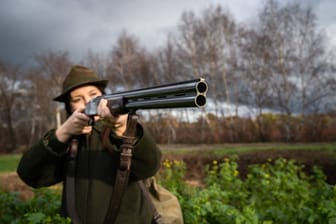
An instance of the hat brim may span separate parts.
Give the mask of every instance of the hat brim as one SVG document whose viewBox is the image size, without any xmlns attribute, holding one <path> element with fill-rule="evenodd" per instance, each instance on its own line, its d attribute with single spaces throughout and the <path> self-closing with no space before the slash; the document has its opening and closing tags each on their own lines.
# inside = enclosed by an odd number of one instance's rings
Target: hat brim
<svg viewBox="0 0 336 224">
<path fill-rule="evenodd" d="M 77 84 L 68 89 L 67 91 L 58 96 L 53 99 L 55 101 L 62 102 L 66 102 L 68 99 L 68 94 L 73 90 L 80 87 L 88 85 L 92 85 L 101 87 L 106 88 L 107 84 L 108 84 L 108 80 L 100 80 L 96 81 L 91 81 L 80 83 Z"/>
</svg>

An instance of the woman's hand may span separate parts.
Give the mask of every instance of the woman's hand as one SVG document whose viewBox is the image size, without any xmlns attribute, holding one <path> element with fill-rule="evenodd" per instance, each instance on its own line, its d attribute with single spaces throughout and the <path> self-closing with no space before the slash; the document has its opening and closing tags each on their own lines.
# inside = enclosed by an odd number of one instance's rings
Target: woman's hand
<svg viewBox="0 0 336 224">
<path fill-rule="evenodd" d="M 104 125 L 111 128 L 114 133 L 118 136 L 122 136 L 125 132 L 127 127 L 127 124 L 128 114 L 125 114 L 114 116 L 111 112 L 107 105 L 107 101 L 106 99 L 102 99 L 98 107 L 98 115 L 102 121 Z"/>
<path fill-rule="evenodd" d="M 57 139 L 61 142 L 66 142 L 74 135 L 86 134 L 90 134 L 92 130 L 92 126 L 89 126 L 88 124 L 90 120 L 90 117 L 83 113 L 83 112 L 85 108 L 78 108 L 78 109 L 74 111 L 62 125 L 58 128 L 57 129 L 55 134 L 56 134 Z"/>
</svg>

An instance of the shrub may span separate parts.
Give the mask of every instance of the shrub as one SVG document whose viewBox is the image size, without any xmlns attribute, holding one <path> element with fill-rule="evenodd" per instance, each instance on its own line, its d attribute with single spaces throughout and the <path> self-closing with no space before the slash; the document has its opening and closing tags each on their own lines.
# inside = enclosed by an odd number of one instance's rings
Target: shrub
<svg viewBox="0 0 336 224">
<path fill-rule="evenodd" d="M 309 223 L 336 223 L 336 187 L 327 184 L 325 175 L 320 168 L 316 166 L 312 169 L 312 173 L 308 175 L 304 172 L 304 167 L 292 160 L 280 159 L 262 164 L 257 164 L 249 166 L 247 178 L 243 180 L 239 177 L 237 160 L 233 157 L 218 161 L 213 161 L 211 165 L 206 167 L 206 177 L 201 186 L 195 186 L 187 184 L 184 179 L 186 170 L 185 165 L 182 161 L 164 161 L 161 169 L 157 176 L 159 183 L 177 195 L 180 201 L 183 212 L 185 224 L 192 223 L 212 224 L 223 223 L 246 224 L 265 224 L 288 223 L 294 224 Z M 60 204 L 60 192 L 49 189 L 35 190 L 33 198 L 27 201 L 22 201 L 16 192 L 0 192 L 0 223 L 25 224 L 36 224 L 45 223 L 49 224 L 70 223 L 70 220 L 59 216 L 58 212 Z"/>
<path fill-rule="evenodd" d="M 57 191 L 46 188 L 41 188 L 43 189 L 34 190 L 34 197 L 26 201 L 21 200 L 18 193 L 14 192 L 6 192 L 0 191 L 0 223 L 7 224 L 45 224 L 65 224 L 70 223 L 69 219 L 61 217 L 58 213 L 59 213 L 60 203 L 60 195 Z"/>
<path fill-rule="evenodd" d="M 319 167 L 314 167 L 312 174 L 308 176 L 303 170 L 304 166 L 297 164 L 294 160 L 279 159 L 275 161 L 269 160 L 267 163 L 250 165 L 248 175 L 245 180 L 240 179 L 238 173 L 238 166 L 234 157 L 220 162 L 216 161 L 206 168 L 207 175 L 205 181 L 205 186 L 186 191 L 184 190 L 178 192 L 186 224 L 191 223 L 237 223 L 260 224 L 283 223 L 335 223 L 336 219 L 336 187 L 328 185 L 325 181 L 327 179 Z M 171 177 L 178 176 L 179 170 L 174 170 L 174 167 L 164 167 L 160 174 L 169 172 Z M 162 182 L 166 188 L 171 189 L 170 182 Z M 181 183 L 183 186 L 178 189 L 186 189 L 185 183 Z"/>
</svg>

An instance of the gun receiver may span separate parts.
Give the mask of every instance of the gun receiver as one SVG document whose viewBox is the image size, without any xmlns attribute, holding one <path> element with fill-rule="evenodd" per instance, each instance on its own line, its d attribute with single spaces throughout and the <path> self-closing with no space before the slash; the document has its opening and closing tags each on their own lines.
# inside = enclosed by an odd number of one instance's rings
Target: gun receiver
<svg viewBox="0 0 336 224">
<path fill-rule="evenodd" d="M 205 106 L 206 102 L 206 95 L 208 88 L 206 81 L 203 78 L 164 85 L 157 86 L 135 90 L 120 92 L 112 94 L 108 94 L 94 98 L 93 100 L 88 103 L 85 109 L 85 114 L 92 116 L 96 115 L 98 105 L 101 99 L 106 99 L 108 102 L 108 106 L 112 114 L 123 114 L 140 109 L 159 109 L 176 108 L 199 107 Z"/>
</svg>

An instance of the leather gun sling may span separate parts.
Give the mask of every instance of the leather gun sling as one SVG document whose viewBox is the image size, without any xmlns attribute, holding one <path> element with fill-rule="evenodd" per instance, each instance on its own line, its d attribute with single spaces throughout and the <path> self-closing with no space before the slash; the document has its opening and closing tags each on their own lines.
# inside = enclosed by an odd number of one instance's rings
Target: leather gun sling
<svg viewBox="0 0 336 224">
<path fill-rule="evenodd" d="M 67 163 L 66 186 L 66 206 L 68 214 L 68 215 L 71 219 L 73 224 L 80 224 L 80 220 L 77 214 L 75 203 L 75 177 L 76 159 L 78 148 L 78 140 L 74 138 L 71 142 L 70 147 L 69 159 Z"/>
<path fill-rule="evenodd" d="M 137 116 L 131 114 L 128 121 L 128 125 L 121 147 L 120 160 L 120 164 L 119 168 L 117 172 L 116 180 L 111 199 L 110 200 L 110 204 L 106 218 L 104 223 L 114 223 L 119 211 L 121 200 L 125 189 L 127 185 L 130 169 L 132 153 L 135 137 L 137 120 Z M 78 150 L 78 139 L 73 139 L 70 145 L 70 151 L 69 160 L 67 164 L 66 186 L 66 205 L 68 214 L 73 224 L 80 224 L 80 220 L 77 214 L 75 202 L 75 178 L 76 158 Z"/>
<path fill-rule="evenodd" d="M 119 170 L 117 172 L 116 180 L 114 188 L 110 202 L 109 211 L 106 218 L 104 223 L 114 223 L 118 213 L 123 195 L 128 182 L 128 180 L 130 169 L 133 146 L 135 138 L 134 138 L 136 130 L 137 117 L 134 115 L 132 115 L 128 122 L 128 127 L 123 140 L 123 144 L 121 145 L 120 164 Z M 69 160 L 67 166 L 66 203 L 69 217 L 71 218 L 73 224 L 80 224 L 80 220 L 78 216 L 76 211 L 75 200 L 75 178 L 74 180 L 75 173 L 76 159 L 78 148 L 78 139 L 73 139 L 70 146 L 70 153 Z M 161 216 L 157 211 L 151 199 L 148 191 L 145 186 L 143 181 L 138 181 L 138 184 L 146 199 L 148 201 L 153 214 L 154 221 L 158 224 L 164 224 Z"/>
<path fill-rule="evenodd" d="M 114 223 L 116 219 L 119 212 L 120 206 L 125 190 L 127 186 L 130 172 L 131 161 L 133 148 L 135 141 L 136 132 L 137 116 L 130 114 L 128 118 L 126 131 L 122 139 L 122 144 L 120 147 L 121 152 L 120 153 L 120 161 L 119 168 L 117 172 L 115 183 L 110 201 L 108 212 L 104 222 L 106 224 L 110 224 Z"/>
<path fill-rule="evenodd" d="M 143 180 L 141 180 L 137 182 L 145 198 L 149 203 L 150 208 L 153 214 L 153 218 L 156 224 L 164 224 L 162 217 L 158 212 L 154 205 L 153 201 L 152 203 L 152 197 L 151 199 L 150 194 L 148 190 L 145 185 Z"/>
</svg>

